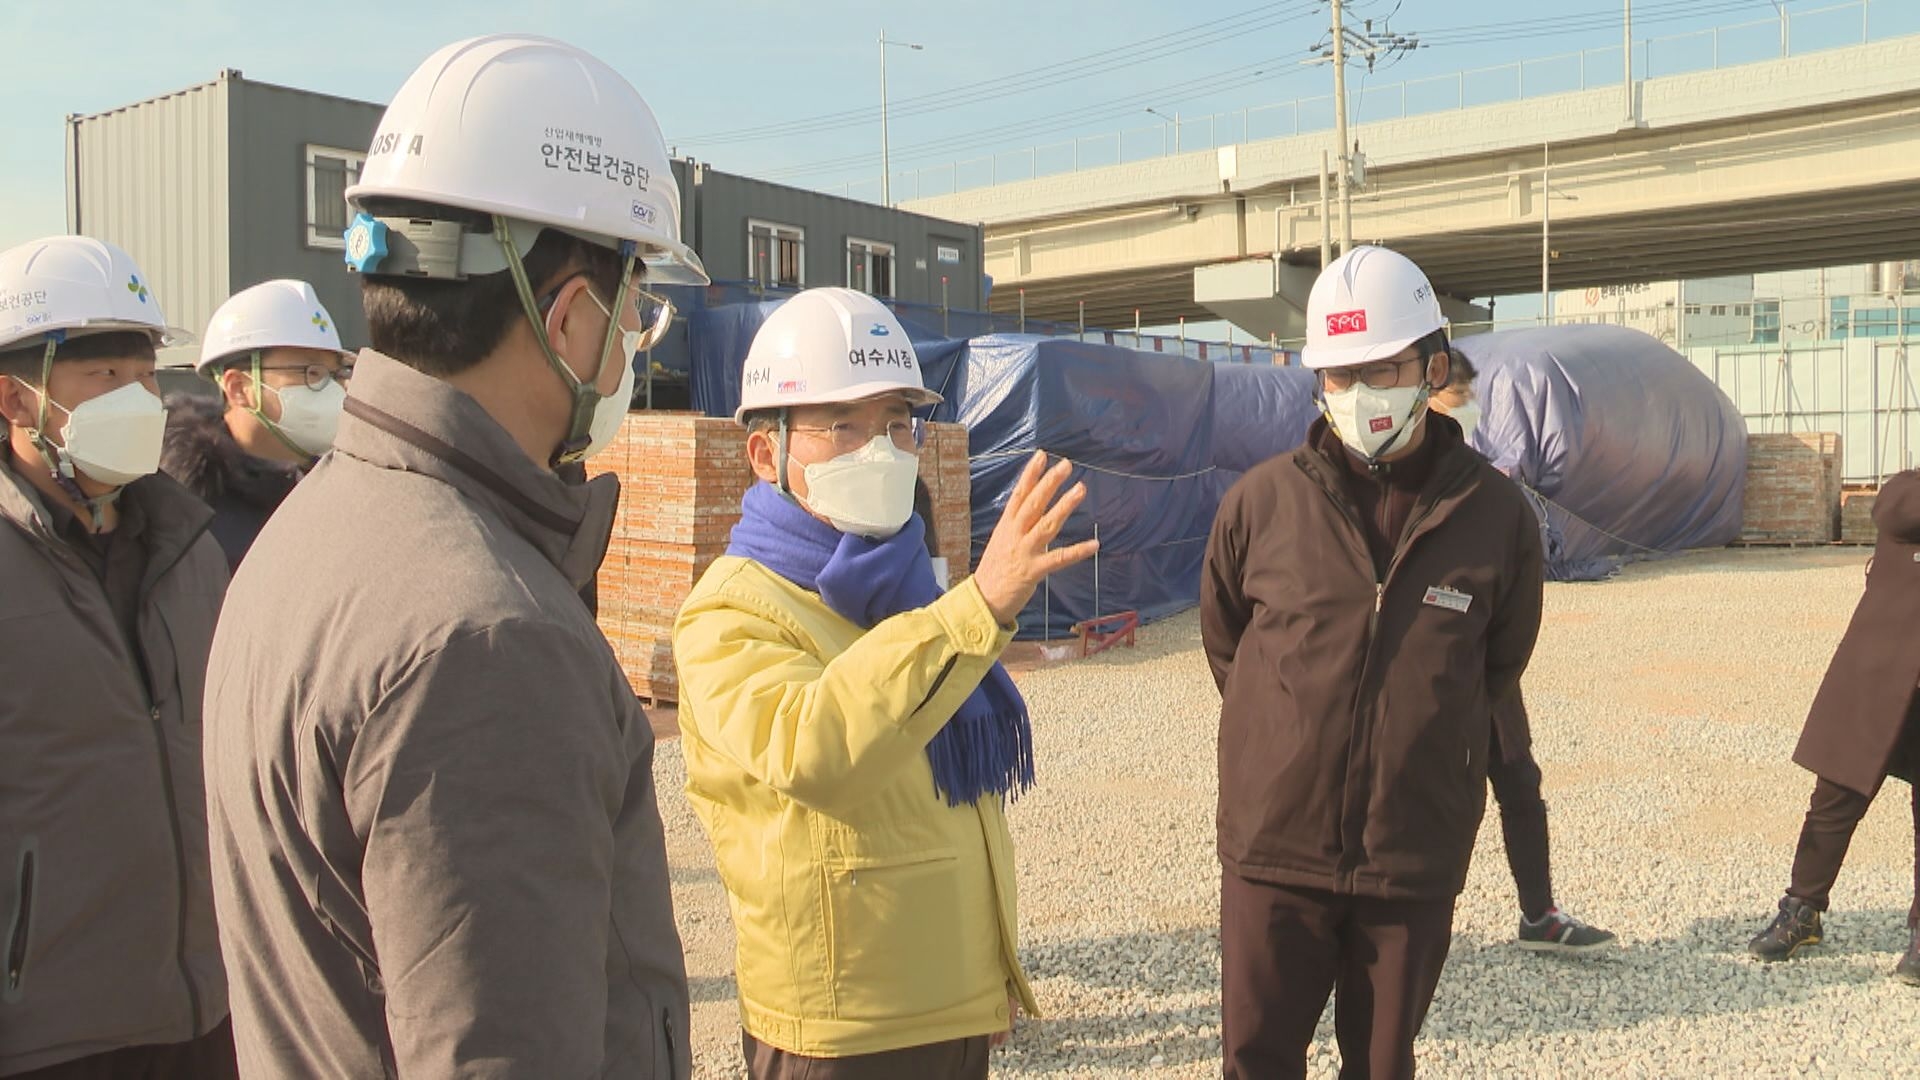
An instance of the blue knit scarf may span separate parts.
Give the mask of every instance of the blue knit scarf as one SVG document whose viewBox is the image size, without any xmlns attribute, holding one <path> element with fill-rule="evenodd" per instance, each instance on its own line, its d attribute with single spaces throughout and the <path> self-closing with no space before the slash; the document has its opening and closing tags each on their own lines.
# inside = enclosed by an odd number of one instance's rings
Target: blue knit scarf
<svg viewBox="0 0 1920 1080">
<path fill-rule="evenodd" d="M 817 593 L 828 607 L 855 625 L 868 629 L 895 615 L 927 606 L 941 597 L 925 542 L 925 524 L 916 516 L 895 536 L 879 542 L 837 532 L 764 482 L 745 493 L 742 521 L 733 530 L 727 554 L 756 561 L 800 588 Z M 1035 782 L 1031 727 L 1025 703 L 1004 667 L 997 662 L 926 748 L 936 787 L 952 807 L 975 803 L 983 794 L 1017 795 Z"/>
</svg>

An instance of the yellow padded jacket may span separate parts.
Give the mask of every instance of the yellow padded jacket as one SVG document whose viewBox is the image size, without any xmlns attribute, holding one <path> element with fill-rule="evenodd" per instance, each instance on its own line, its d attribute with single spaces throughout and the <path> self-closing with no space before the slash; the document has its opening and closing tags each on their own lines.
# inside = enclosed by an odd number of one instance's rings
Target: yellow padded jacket
<svg viewBox="0 0 1920 1080">
<path fill-rule="evenodd" d="M 1006 1031 L 1010 995 L 1032 1016 L 1039 1013 L 1016 954 L 1016 884 L 1011 837 L 998 799 L 952 808 L 936 790 L 924 748 L 988 672 L 1011 639 L 970 579 L 925 608 L 903 613 L 863 631 L 811 594 L 751 560 L 723 556 L 702 576 L 677 618 L 672 643 L 680 679 L 679 719 L 690 799 L 712 842 L 736 929 L 736 970 L 743 1026 L 758 1040 L 795 1054 L 842 1058 Z"/>
</svg>

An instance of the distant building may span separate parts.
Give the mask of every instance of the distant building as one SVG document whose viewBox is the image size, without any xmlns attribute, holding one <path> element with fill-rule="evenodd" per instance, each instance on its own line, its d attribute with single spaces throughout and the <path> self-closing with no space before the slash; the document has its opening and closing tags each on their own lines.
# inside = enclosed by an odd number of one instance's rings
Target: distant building
<svg viewBox="0 0 1920 1080">
<path fill-rule="evenodd" d="M 357 279 L 344 266 L 342 234 L 350 221 L 343 192 L 355 182 L 385 106 L 248 80 L 229 69 L 209 82 L 98 114 L 69 116 L 67 123 L 67 228 L 124 247 L 144 268 L 172 323 L 202 334 L 213 312 L 230 294 L 267 279 L 289 277 L 310 281 L 335 318 L 349 348 L 367 344 Z M 715 280 L 775 290 L 835 284 L 911 302 L 969 310 L 985 309 L 982 228 L 724 173 L 703 164 L 678 159 L 672 164 L 682 192 L 682 235 L 702 257 Z M 684 372 L 684 339 L 655 358 L 667 379 Z M 178 363 L 195 353 L 185 348 L 162 359 Z"/>
<path fill-rule="evenodd" d="M 1741 276 L 1687 281 L 1627 284 L 1562 291 L 1555 296 L 1554 317 L 1555 324 L 1609 324 L 1636 328 L 1678 349 L 1701 345 L 1742 344 L 1749 342 L 1754 321 L 1753 278 Z"/>
</svg>

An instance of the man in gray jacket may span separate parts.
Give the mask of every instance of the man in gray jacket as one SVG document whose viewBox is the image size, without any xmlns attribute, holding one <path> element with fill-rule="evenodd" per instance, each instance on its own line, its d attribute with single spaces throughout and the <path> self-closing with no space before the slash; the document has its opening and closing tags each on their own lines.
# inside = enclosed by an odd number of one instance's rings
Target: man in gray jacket
<svg viewBox="0 0 1920 1080">
<path fill-rule="evenodd" d="M 206 659 L 228 574 L 204 504 L 157 470 L 165 413 L 154 389 L 155 344 L 175 340 L 133 260 L 117 248 L 88 238 L 63 236 L 27 243 L 0 256 L 0 720 L 0 1076 L 55 1080 L 216 1080 L 237 1075 L 210 891 L 201 767 L 201 696 Z"/>
<path fill-rule="evenodd" d="M 660 301 L 639 312 L 637 278 L 704 283 L 698 260 L 678 239 L 679 201 L 658 127 L 640 96 L 614 71 L 578 49 L 545 39 L 503 35 L 456 43 L 431 56 L 404 84 L 383 118 L 351 202 L 348 260 L 361 272 L 372 349 L 361 352 L 332 453 L 308 475 L 264 528 L 237 575 L 210 661 L 208 769 L 215 880 L 242 1070 L 260 1076 L 688 1077 L 687 987 L 652 776 L 653 738 L 624 673 L 577 593 L 605 553 L 619 489 L 611 475 L 571 485 L 554 473 L 612 441 L 632 397 L 634 351 L 657 340 L 671 313 Z"/>
</svg>

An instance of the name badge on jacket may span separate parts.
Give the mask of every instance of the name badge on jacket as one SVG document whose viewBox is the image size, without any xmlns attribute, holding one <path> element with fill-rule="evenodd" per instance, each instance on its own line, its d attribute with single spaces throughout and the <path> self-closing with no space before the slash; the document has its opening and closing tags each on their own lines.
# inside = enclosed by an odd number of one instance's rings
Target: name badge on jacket
<svg viewBox="0 0 1920 1080">
<path fill-rule="evenodd" d="M 1473 597 L 1467 594 L 1450 588 L 1436 586 L 1428 588 L 1424 600 L 1425 604 L 1463 613 L 1469 610 Z"/>
</svg>

